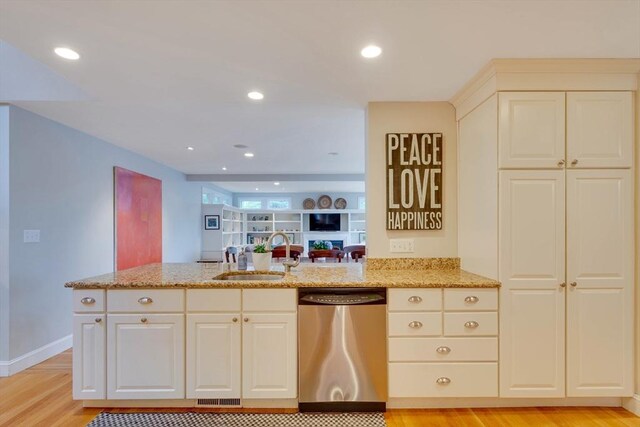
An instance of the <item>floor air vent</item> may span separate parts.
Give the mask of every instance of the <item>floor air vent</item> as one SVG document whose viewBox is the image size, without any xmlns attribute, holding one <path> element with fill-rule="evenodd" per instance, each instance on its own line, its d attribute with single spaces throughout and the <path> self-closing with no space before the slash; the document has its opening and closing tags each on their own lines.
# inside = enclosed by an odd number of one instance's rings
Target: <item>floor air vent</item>
<svg viewBox="0 0 640 427">
<path fill-rule="evenodd" d="M 240 399 L 235 399 L 197 399 L 197 406 L 218 407 L 240 406 Z"/>
</svg>

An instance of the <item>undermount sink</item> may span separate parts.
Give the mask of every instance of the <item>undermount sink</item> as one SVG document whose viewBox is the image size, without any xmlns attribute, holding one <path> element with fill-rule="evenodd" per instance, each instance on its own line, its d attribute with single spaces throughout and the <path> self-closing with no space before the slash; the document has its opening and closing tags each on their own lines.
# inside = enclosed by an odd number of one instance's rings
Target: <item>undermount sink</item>
<svg viewBox="0 0 640 427">
<path fill-rule="evenodd" d="M 266 272 L 262 273 L 250 274 L 246 274 L 231 272 L 233 273 L 224 273 L 214 277 L 214 280 L 241 281 L 253 281 L 276 280 L 282 280 L 284 276 L 284 273 L 277 272 L 269 273 Z"/>
</svg>

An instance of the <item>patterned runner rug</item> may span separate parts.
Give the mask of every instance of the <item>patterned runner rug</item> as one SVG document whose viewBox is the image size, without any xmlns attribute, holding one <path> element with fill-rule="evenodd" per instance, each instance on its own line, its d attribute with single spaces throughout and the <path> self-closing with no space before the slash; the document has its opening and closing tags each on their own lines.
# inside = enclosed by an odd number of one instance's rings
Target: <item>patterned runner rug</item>
<svg viewBox="0 0 640 427">
<path fill-rule="evenodd" d="M 87 427 L 387 427 L 383 413 L 300 413 L 278 414 L 226 413 L 202 413 L 185 412 L 181 413 L 100 413 Z"/>
</svg>

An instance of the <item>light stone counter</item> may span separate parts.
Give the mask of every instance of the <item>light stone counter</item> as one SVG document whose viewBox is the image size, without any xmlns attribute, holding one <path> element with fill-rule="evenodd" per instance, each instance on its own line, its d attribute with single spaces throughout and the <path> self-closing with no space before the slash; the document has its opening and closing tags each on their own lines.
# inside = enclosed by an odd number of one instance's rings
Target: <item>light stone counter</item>
<svg viewBox="0 0 640 427">
<path fill-rule="evenodd" d="M 329 264 L 303 263 L 285 275 L 282 280 L 251 280 L 247 281 L 215 280 L 214 278 L 223 272 L 218 264 L 194 263 L 174 263 L 152 264 L 67 283 L 66 287 L 78 289 L 173 288 L 287 288 L 310 287 L 360 287 L 413 288 L 417 287 L 434 288 L 444 287 L 449 288 L 496 288 L 500 286 L 500 282 L 456 268 L 457 263 L 430 262 L 430 268 L 422 269 L 389 269 L 389 260 L 384 263 L 384 269 L 373 269 L 375 262 L 368 268 L 359 263 L 333 263 Z M 273 263 L 272 271 L 283 271 L 281 265 Z M 252 274 L 256 274 L 255 271 L 233 273 Z"/>
</svg>

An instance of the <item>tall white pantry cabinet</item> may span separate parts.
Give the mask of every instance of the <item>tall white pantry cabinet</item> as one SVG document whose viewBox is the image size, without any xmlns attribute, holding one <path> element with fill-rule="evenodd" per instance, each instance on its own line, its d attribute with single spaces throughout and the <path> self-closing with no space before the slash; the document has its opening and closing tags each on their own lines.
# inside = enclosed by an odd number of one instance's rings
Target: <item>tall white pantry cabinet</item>
<svg viewBox="0 0 640 427">
<path fill-rule="evenodd" d="M 634 94 L 632 90 L 606 90 L 598 81 L 597 90 L 559 90 L 558 84 L 549 84 L 550 90 L 529 90 L 533 83 L 525 81 L 524 91 L 511 90 L 497 91 L 459 118 L 459 249 L 463 268 L 500 279 L 500 396 L 536 398 L 629 396 L 633 394 L 634 225 L 633 164 Z"/>
</svg>

